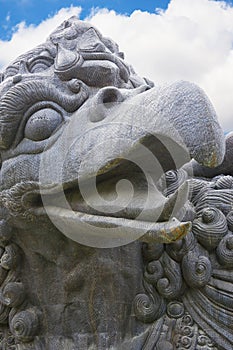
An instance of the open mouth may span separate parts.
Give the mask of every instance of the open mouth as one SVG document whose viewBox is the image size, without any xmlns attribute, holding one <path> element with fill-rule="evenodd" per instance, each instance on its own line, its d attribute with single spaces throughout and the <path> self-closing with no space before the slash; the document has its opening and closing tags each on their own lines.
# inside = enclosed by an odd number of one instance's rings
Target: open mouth
<svg viewBox="0 0 233 350">
<path fill-rule="evenodd" d="M 187 234 L 191 229 L 191 222 L 181 222 L 173 216 L 169 218 L 174 210 L 176 199 L 180 196 L 183 201 L 180 205 L 184 205 L 187 198 L 187 193 L 185 188 L 177 192 L 169 198 L 163 197 L 156 188 L 151 186 L 149 191 L 141 188 L 135 191 L 129 203 L 124 207 L 126 193 L 117 201 L 113 200 L 117 195 L 113 188 L 115 179 L 111 179 L 103 185 L 102 181 L 97 184 L 97 193 L 101 198 L 105 198 L 109 205 L 99 205 L 99 201 L 98 196 L 87 193 L 88 198 L 84 199 L 77 187 L 67 189 L 62 192 L 51 194 L 45 194 L 41 196 L 43 205 L 35 206 L 33 210 L 34 214 L 39 215 L 47 215 L 63 233 L 69 231 L 67 235 L 74 240 L 80 242 L 80 232 L 87 235 L 88 237 L 93 236 L 101 240 L 107 235 L 108 239 L 116 239 L 120 242 L 125 241 L 128 243 L 133 240 L 140 239 L 145 242 L 168 243 L 174 242 Z M 150 192 L 150 198 L 148 202 L 148 192 Z M 162 221 L 167 217 L 168 221 Z"/>
<path fill-rule="evenodd" d="M 74 240 L 86 244 L 86 237 L 101 241 L 101 248 L 104 240 L 112 240 L 122 245 L 122 242 L 128 243 L 134 240 L 139 239 L 145 242 L 170 243 L 185 236 L 191 230 L 191 222 L 179 222 L 179 212 L 188 200 L 188 189 L 185 184 L 171 196 L 166 197 L 156 188 L 156 183 L 160 176 L 160 172 L 166 170 L 172 166 L 164 163 L 162 169 L 157 174 L 148 167 L 146 171 L 138 166 L 136 157 L 142 157 L 136 146 L 129 158 L 135 161 L 123 159 L 116 159 L 103 167 L 95 177 L 90 177 L 80 182 L 76 180 L 46 189 L 41 186 L 40 190 L 27 192 L 23 197 L 23 205 L 28 207 L 30 212 L 37 216 L 46 215 L 61 231 Z M 147 141 L 145 143 L 155 157 L 159 157 L 156 153 L 158 149 L 156 143 Z M 97 242 L 88 245 L 97 245 Z"/>
<path fill-rule="evenodd" d="M 21 187 L 20 196 L 14 188 L 9 190 L 13 195 L 17 194 L 16 201 L 12 201 L 12 210 L 19 209 L 21 214 L 27 212 L 37 216 L 45 215 L 68 237 L 80 243 L 97 247 L 111 247 L 126 244 L 138 239 L 152 242 L 169 243 L 181 238 L 191 230 L 191 222 L 183 222 L 179 212 L 185 205 L 188 199 L 187 183 L 182 184 L 177 191 L 166 197 L 156 188 L 156 183 L 166 171 L 178 169 L 192 158 L 206 166 L 215 166 L 221 163 L 224 153 L 224 139 L 221 129 L 216 120 L 214 111 L 202 92 L 192 84 L 182 82 L 160 88 L 156 88 L 128 97 L 128 102 L 123 102 L 109 108 L 105 106 L 106 96 L 112 93 L 112 88 L 105 88 L 101 91 L 103 99 L 101 112 L 105 111 L 104 119 L 90 120 L 90 106 L 84 106 L 74 113 L 55 144 L 43 152 L 40 159 L 39 180 L 36 189 Z M 190 119 L 195 127 L 195 133 L 190 128 Z M 209 129 L 204 133 L 207 123 Z M 9 200 L 5 204 L 9 207 Z M 43 173 L 41 178 L 41 168 Z"/>
</svg>

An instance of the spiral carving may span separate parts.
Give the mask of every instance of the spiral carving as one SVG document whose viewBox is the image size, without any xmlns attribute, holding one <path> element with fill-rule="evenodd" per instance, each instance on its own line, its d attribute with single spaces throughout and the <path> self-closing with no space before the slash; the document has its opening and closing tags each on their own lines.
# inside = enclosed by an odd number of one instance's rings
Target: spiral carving
<svg viewBox="0 0 233 350">
<path fill-rule="evenodd" d="M 184 328 L 183 326 L 183 333 L 185 336 L 192 337 L 194 336 L 194 332 L 193 328 L 189 326 L 185 326 Z"/>
<path fill-rule="evenodd" d="M 178 170 L 170 170 L 163 175 L 159 181 L 158 180 L 157 186 L 160 191 L 163 192 L 164 195 L 168 196 L 173 193 L 178 189 L 180 185 L 188 179 L 188 175 L 186 171 L 184 169 L 180 169 Z"/>
<path fill-rule="evenodd" d="M 217 247 L 222 238 L 226 235 L 228 231 L 227 220 L 224 214 L 218 209 L 214 207 L 205 208 L 202 212 L 202 216 L 194 220 L 192 229 L 195 236 L 198 240 L 205 248 L 209 249 L 213 249 Z"/>
<path fill-rule="evenodd" d="M 195 288 L 200 288 L 205 286 L 209 281 L 211 277 L 212 273 L 212 268 L 211 263 L 208 257 L 199 254 L 198 251 L 191 251 L 183 258 L 182 265 L 182 269 L 184 278 L 186 282 L 190 287 Z"/>
<path fill-rule="evenodd" d="M 5 287 L 2 294 L 4 304 L 13 308 L 15 308 L 19 306 L 24 302 L 25 298 L 25 292 L 23 284 L 19 282 L 9 282 Z"/>
<path fill-rule="evenodd" d="M 183 308 L 183 315 L 180 315 L 180 316 L 177 321 L 176 325 L 173 330 L 173 339 L 174 349 L 181 349 L 179 350 L 191 349 L 196 350 L 196 340 L 197 326 L 195 325 L 193 320 L 191 316 L 186 312 L 185 312 L 183 304 L 180 304 L 183 305 L 179 307 Z"/>
<path fill-rule="evenodd" d="M 233 194 L 233 189 L 221 189 L 217 190 L 212 188 L 208 188 L 200 192 L 200 195 L 198 195 L 198 200 L 196 204 L 196 211 L 198 214 L 203 212 L 202 211 L 208 207 L 215 207 L 219 209 L 226 215 L 232 210 Z"/>
<path fill-rule="evenodd" d="M 5 247 L 5 251 L 1 259 L 0 265 L 5 269 L 7 270 L 11 270 L 16 268 L 18 264 L 20 258 L 19 251 L 18 247 L 14 244 L 11 244 Z"/>
<path fill-rule="evenodd" d="M 185 255 L 191 250 L 193 250 L 196 244 L 196 240 L 192 232 L 191 232 L 185 236 L 182 240 L 179 240 L 173 243 L 166 246 L 166 251 L 170 257 L 174 260 L 178 262 L 180 262 Z"/>
<path fill-rule="evenodd" d="M 81 88 L 82 88 L 81 81 L 80 81 L 77 79 L 73 79 L 69 81 L 67 85 L 68 85 L 68 87 L 70 90 L 71 91 L 74 93 L 76 93 L 76 94 L 80 92 Z"/>
<path fill-rule="evenodd" d="M 184 314 L 185 311 L 184 308 L 183 304 L 177 301 L 171 301 L 167 306 L 167 313 L 169 317 L 177 319 L 181 318 Z"/>
<path fill-rule="evenodd" d="M 165 298 L 171 300 L 177 298 L 181 293 L 183 285 L 182 276 L 181 272 L 180 265 L 172 259 L 165 253 L 161 259 L 162 265 L 164 269 L 164 274 L 163 278 L 160 279 L 157 284 L 157 289 L 160 294 Z"/>
<path fill-rule="evenodd" d="M 214 350 L 216 349 L 215 345 L 211 339 L 207 336 L 203 330 L 199 329 L 198 331 L 198 335 L 197 342 L 198 350 L 205 349 L 210 350 L 210 349 Z"/>
<path fill-rule="evenodd" d="M 24 311 L 22 311 L 18 313 L 11 319 L 10 324 L 10 329 L 12 333 L 19 341 L 26 342 L 33 340 L 36 335 L 38 334 L 40 323 L 38 312 L 35 308 L 31 308 Z"/>
<path fill-rule="evenodd" d="M 231 233 L 230 233 L 224 237 L 219 244 L 217 248 L 217 257 L 221 265 L 231 268 L 233 267 L 233 234 Z"/>
<path fill-rule="evenodd" d="M 214 183 L 214 188 L 217 189 L 232 189 L 233 187 L 233 177 L 229 175 L 225 176 L 222 176 L 216 180 L 215 185 Z"/>
<path fill-rule="evenodd" d="M 145 273 L 144 272 L 144 277 L 146 281 L 154 286 L 156 286 L 158 281 L 162 278 L 164 274 L 164 270 L 160 261 L 151 261 L 147 266 Z"/>
<path fill-rule="evenodd" d="M 17 245 L 11 242 L 13 230 L 5 219 L 0 220 L 0 282 L 1 286 L 0 299 L 0 324 L 5 325 L 10 328 L 11 338 L 23 342 L 27 342 L 32 340 L 36 334 L 39 328 L 39 313 L 34 309 L 28 309 L 24 311 L 17 312 L 28 306 L 24 285 L 18 280 L 21 255 L 21 250 Z M 8 339 L 6 345 L 12 345 L 14 343 L 8 343 Z M 3 347 L 5 343 L 6 336 L 4 336 L 4 340 Z"/>
<path fill-rule="evenodd" d="M 156 293 L 154 291 L 153 295 L 149 293 L 149 294 L 137 294 L 134 300 L 134 309 L 136 317 L 141 321 L 145 323 L 149 323 L 153 322 L 161 317 L 164 313 L 166 308 L 164 300 Z"/>
<path fill-rule="evenodd" d="M 196 178 L 188 180 L 189 182 L 190 187 L 191 191 L 191 199 L 194 204 L 196 204 L 198 201 L 199 195 L 201 195 L 201 193 L 205 192 L 205 189 L 211 185 L 206 181 L 201 179 L 194 179 Z"/>
<path fill-rule="evenodd" d="M 192 315 L 190 315 L 186 313 L 182 318 L 182 325 L 188 326 L 192 327 L 194 324 L 194 322 L 191 316 Z"/>
<path fill-rule="evenodd" d="M 138 319 L 142 319 L 144 323 L 145 322 L 153 322 L 153 321 L 156 317 L 156 311 L 157 313 L 156 307 L 152 300 L 148 295 L 144 294 L 138 294 L 135 299 L 134 301 L 135 305 L 135 312 Z"/>
<path fill-rule="evenodd" d="M 192 340 L 188 337 L 187 336 L 183 336 L 182 338 L 181 336 L 181 340 L 180 342 L 181 348 L 182 350 L 185 349 L 190 349 L 192 344 Z"/>
</svg>

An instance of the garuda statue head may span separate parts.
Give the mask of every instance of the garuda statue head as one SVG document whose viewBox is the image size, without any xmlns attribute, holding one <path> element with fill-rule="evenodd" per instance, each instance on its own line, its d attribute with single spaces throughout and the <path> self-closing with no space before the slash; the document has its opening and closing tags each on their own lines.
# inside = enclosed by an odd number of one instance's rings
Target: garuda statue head
<svg viewBox="0 0 233 350">
<path fill-rule="evenodd" d="M 93 26 L 73 17 L 63 23 L 51 34 L 46 42 L 16 59 L 1 75 L 0 97 L 1 205 L 0 235 L 1 253 L 0 279 L 1 287 L 0 321 L 2 325 L 3 345 L 19 349 L 124 349 L 141 349 L 151 322 L 163 315 L 165 302 L 159 299 L 156 311 L 140 312 L 140 295 L 144 289 L 142 276 L 144 263 L 141 252 L 142 246 L 153 247 L 154 254 L 160 255 L 164 243 L 169 244 L 190 234 L 192 221 L 195 215 L 190 205 L 187 181 L 180 183 L 168 194 L 162 185 L 164 173 L 172 174 L 192 158 L 204 166 L 215 167 L 223 161 L 225 142 L 213 108 L 203 91 L 193 84 L 183 81 L 165 85 L 155 85 L 147 79 L 139 77 L 125 60 L 116 43 L 100 34 Z"/>
</svg>

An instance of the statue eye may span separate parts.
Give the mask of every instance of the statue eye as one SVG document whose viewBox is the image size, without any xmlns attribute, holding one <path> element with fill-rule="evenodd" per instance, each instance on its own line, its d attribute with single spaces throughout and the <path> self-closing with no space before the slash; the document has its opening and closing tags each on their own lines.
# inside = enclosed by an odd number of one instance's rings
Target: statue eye
<svg viewBox="0 0 233 350">
<path fill-rule="evenodd" d="M 27 63 L 27 67 L 30 73 L 38 73 L 43 71 L 47 69 L 52 66 L 54 62 L 53 58 L 45 56 L 42 56 L 34 58 L 28 62 Z"/>
<path fill-rule="evenodd" d="M 50 137 L 62 122 L 63 120 L 61 113 L 51 108 L 44 108 L 32 114 L 28 120 L 26 124 L 24 134 L 25 138 L 35 141 L 41 141 L 46 139 Z"/>
</svg>

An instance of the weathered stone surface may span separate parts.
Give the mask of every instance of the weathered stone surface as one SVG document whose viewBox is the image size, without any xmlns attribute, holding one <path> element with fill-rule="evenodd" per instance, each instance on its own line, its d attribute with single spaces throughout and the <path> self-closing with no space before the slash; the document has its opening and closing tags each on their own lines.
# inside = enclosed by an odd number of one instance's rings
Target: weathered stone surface
<svg viewBox="0 0 233 350">
<path fill-rule="evenodd" d="M 55 30 L 45 43 L 18 58 L 3 71 L 0 87 L 0 146 L 2 162 L 0 188 L 0 316 L 1 348 L 23 350 L 126 349 L 138 350 L 167 349 L 232 349 L 233 293 L 233 225 L 232 212 L 233 196 L 232 157 L 228 139 L 225 159 L 225 141 L 213 108 L 203 91 L 192 83 L 180 82 L 162 86 L 155 85 L 146 78 L 140 78 L 124 59 L 116 44 L 87 23 L 71 18 Z"/>
</svg>

